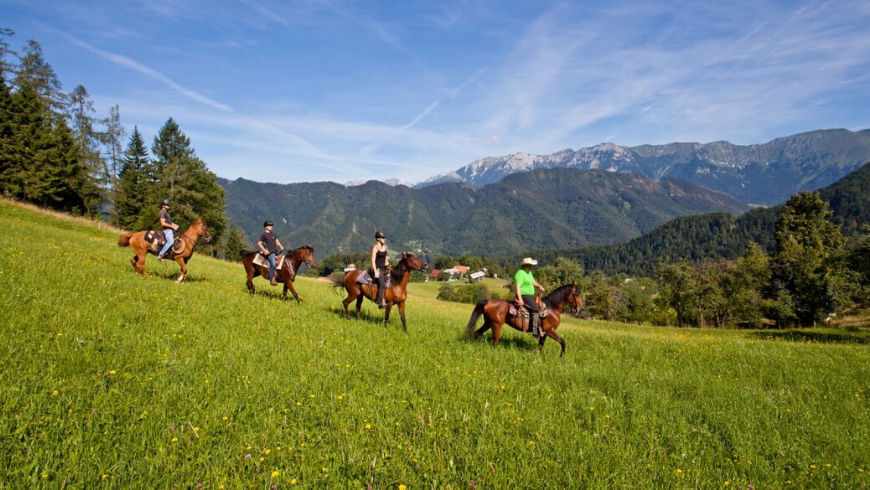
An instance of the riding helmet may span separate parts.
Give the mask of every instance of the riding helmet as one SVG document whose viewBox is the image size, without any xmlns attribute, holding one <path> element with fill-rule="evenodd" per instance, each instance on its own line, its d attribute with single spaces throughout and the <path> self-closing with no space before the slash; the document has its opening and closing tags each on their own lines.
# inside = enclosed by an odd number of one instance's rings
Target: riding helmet
<svg viewBox="0 0 870 490">
<path fill-rule="evenodd" d="M 375 234 L 375 237 L 376 239 L 381 238 L 386 238 L 385 233 L 381 231 L 377 231 Z"/>
<path fill-rule="evenodd" d="M 163 199 L 160 204 L 162 205 L 160 206 L 170 206 L 170 201 L 167 199 Z"/>
<path fill-rule="evenodd" d="M 273 226 L 273 222 L 268 220 L 264 222 L 263 225 L 264 228 L 268 226 Z"/>
</svg>

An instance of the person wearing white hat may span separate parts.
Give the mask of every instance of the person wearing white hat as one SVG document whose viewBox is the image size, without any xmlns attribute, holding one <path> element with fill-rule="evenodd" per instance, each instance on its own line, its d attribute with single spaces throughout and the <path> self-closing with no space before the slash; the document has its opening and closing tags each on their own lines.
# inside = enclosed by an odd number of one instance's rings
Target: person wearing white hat
<svg viewBox="0 0 870 490">
<path fill-rule="evenodd" d="M 537 265 L 537 261 L 529 257 L 527 257 L 522 260 L 520 269 L 515 274 L 514 281 L 515 285 L 516 301 L 518 305 L 524 304 L 530 313 L 530 318 L 532 325 L 532 332 L 535 337 L 544 336 L 540 328 L 539 308 L 535 299 L 535 288 L 537 288 L 543 293 L 545 289 L 535 280 L 531 271 L 533 265 Z"/>
</svg>

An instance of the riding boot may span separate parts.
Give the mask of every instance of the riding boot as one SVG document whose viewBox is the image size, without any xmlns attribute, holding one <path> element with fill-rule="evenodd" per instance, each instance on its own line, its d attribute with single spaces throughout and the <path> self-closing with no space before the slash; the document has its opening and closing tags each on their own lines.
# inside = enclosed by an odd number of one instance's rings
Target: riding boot
<svg viewBox="0 0 870 490">
<path fill-rule="evenodd" d="M 531 312 L 532 331 L 533 335 L 536 339 L 541 336 L 540 325 L 540 320 L 539 316 L 537 312 Z"/>
<path fill-rule="evenodd" d="M 377 286 L 378 288 L 376 301 L 378 305 L 379 309 L 385 308 L 386 304 L 384 296 L 385 288 L 385 281 L 383 276 L 377 277 Z"/>
</svg>

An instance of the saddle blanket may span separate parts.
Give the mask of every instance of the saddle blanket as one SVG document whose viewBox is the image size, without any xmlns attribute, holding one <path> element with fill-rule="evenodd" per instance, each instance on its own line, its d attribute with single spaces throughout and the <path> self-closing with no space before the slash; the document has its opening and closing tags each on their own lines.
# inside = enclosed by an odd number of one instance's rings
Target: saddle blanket
<svg viewBox="0 0 870 490">
<path fill-rule="evenodd" d="M 269 268 L 270 264 L 268 258 L 261 253 L 257 253 L 253 261 L 253 264 Z M 284 253 L 276 257 L 276 270 L 282 269 L 283 262 L 286 256 Z"/>
<path fill-rule="evenodd" d="M 522 318 L 528 318 L 530 315 L 528 310 L 524 307 L 518 309 L 515 303 L 510 303 L 509 306 L 508 314 L 512 316 L 518 316 Z M 547 317 L 549 312 L 546 305 L 543 303 L 541 303 L 539 309 L 539 318 L 543 319 Z"/>
<path fill-rule="evenodd" d="M 144 238 L 146 242 L 150 243 L 154 243 L 156 242 L 158 246 L 162 247 L 166 242 L 165 234 L 161 231 L 150 230 L 145 233 Z"/>
<path fill-rule="evenodd" d="M 357 278 L 357 283 L 359 284 L 366 285 L 377 284 L 377 282 L 373 280 L 369 270 L 364 270 Z M 390 287 L 390 274 L 386 274 L 386 280 L 385 287 Z"/>
</svg>

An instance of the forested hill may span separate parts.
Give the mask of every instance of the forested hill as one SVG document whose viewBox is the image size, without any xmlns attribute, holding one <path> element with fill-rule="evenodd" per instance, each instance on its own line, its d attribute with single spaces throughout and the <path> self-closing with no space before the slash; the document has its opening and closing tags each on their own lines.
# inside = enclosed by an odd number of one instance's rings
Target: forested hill
<svg viewBox="0 0 870 490">
<path fill-rule="evenodd" d="M 550 264 L 559 256 L 573 259 L 583 264 L 587 270 L 600 270 L 608 274 L 626 273 L 632 275 L 650 276 L 659 262 L 685 258 L 695 261 L 704 259 L 735 258 L 741 256 L 750 242 L 757 243 L 769 251 L 773 250 L 775 221 L 785 206 L 781 205 L 769 208 L 757 208 L 737 217 L 724 213 L 717 213 L 680 217 L 656 228 L 647 234 L 624 243 L 575 249 L 545 250 L 536 252 L 535 257 Z M 852 236 L 858 233 L 862 225 L 870 223 L 870 162 L 835 183 L 819 190 L 820 196 L 828 202 L 833 213 L 831 220 L 842 225 L 845 236 Z M 508 262 L 515 262 L 515 258 L 510 258 Z"/>
<path fill-rule="evenodd" d="M 312 244 L 321 256 L 337 253 L 369 250 L 375 229 L 385 230 L 393 250 L 418 250 L 430 255 L 441 254 L 512 255 L 543 248 L 576 248 L 590 245 L 623 242 L 639 236 L 676 217 L 718 211 L 741 214 L 747 207 L 725 194 L 679 180 L 658 181 L 633 174 L 573 169 L 547 169 L 512 175 L 497 183 L 477 188 L 460 184 L 443 184 L 417 189 L 371 181 L 359 186 L 347 187 L 333 183 L 264 184 L 241 179 L 221 182 L 226 191 L 227 214 L 254 240 L 262 230 L 262 222 L 268 218 L 276 223 L 275 231 L 288 246 Z"/>
</svg>

